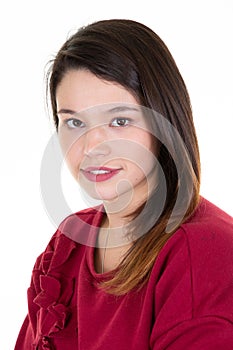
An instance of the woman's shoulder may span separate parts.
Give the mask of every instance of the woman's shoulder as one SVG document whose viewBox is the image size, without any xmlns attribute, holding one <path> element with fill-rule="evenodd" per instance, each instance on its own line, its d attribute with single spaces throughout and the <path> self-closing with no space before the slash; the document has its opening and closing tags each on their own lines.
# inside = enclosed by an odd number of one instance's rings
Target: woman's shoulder
<svg viewBox="0 0 233 350">
<path fill-rule="evenodd" d="M 64 235 L 73 241 L 87 246 L 93 246 L 94 242 L 95 242 L 97 230 L 100 225 L 104 214 L 104 210 L 102 205 L 94 207 L 87 208 L 70 215 L 64 219 L 58 228 L 59 233 Z"/>
<path fill-rule="evenodd" d="M 188 231 L 200 232 L 200 230 L 203 232 L 209 232 L 213 233 L 213 231 L 221 233 L 222 231 L 225 235 L 225 230 L 232 234 L 233 228 L 233 217 L 232 217 L 217 206 L 201 196 L 199 204 L 195 211 L 192 215 L 182 226 L 182 228 Z"/>
<path fill-rule="evenodd" d="M 210 267 L 217 264 L 218 266 L 223 265 L 228 263 L 232 268 L 232 274 L 233 272 L 233 218 L 228 214 L 212 203 L 202 197 L 197 208 L 190 218 L 180 226 L 176 232 L 170 238 L 162 249 L 159 255 L 165 256 L 169 255 L 175 256 L 175 252 L 183 254 L 186 252 L 193 269 L 195 269 L 197 265 L 202 266 L 203 270 L 205 266 Z"/>
<path fill-rule="evenodd" d="M 152 281 L 156 286 L 156 292 L 158 309 L 162 308 L 165 303 L 169 304 L 169 308 L 175 307 L 174 304 L 177 304 L 177 311 L 180 315 L 183 312 L 182 320 L 212 315 L 225 318 L 233 322 L 233 303 L 232 299 L 233 291 L 233 226 L 232 217 L 211 203 L 202 198 L 200 203 L 194 214 L 183 224 L 179 228 L 167 242 L 161 250 L 156 260 L 152 274 Z M 171 305 L 168 303 L 169 299 L 173 301 Z"/>
<path fill-rule="evenodd" d="M 203 250 L 205 254 L 209 251 L 214 253 L 214 249 L 217 249 L 218 255 L 222 253 L 221 249 L 230 250 L 231 254 L 233 253 L 233 218 L 228 214 L 218 207 L 201 196 L 199 204 L 194 212 L 177 230 L 170 238 L 160 252 L 165 254 L 170 250 L 174 251 L 187 248 L 189 252 L 194 251 L 199 251 Z"/>
<path fill-rule="evenodd" d="M 73 250 L 83 251 L 86 246 L 92 246 L 96 236 L 97 229 L 101 221 L 103 214 L 102 207 L 100 206 L 98 207 L 88 208 L 81 210 L 66 217 L 60 224 L 55 232 L 52 236 L 47 245 L 44 251 L 38 257 L 34 266 L 34 270 L 40 269 L 48 271 L 48 265 L 50 269 L 52 268 L 51 264 L 56 268 L 58 264 L 60 265 L 67 261 Z"/>
<path fill-rule="evenodd" d="M 228 214 L 214 204 L 203 198 L 201 198 L 199 205 L 194 213 L 186 222 L 181 225 L 180 229 L 184 233 L 190 254 L 193 253 L 193 257 L 195 256 L 200 259 L 200 256 L 212 255 L 212 261 L 222 256 L 222 260 L 225 261 L 228 257 L 230 265 L 233 265 L 232 255 L 233 253 L 233 218 Z"/>
<path fill-rule="evenodd" d="M 163 275 L 168 280 L 174 281 L 175 277 L 180 278 L 179 273 L 189 275 L 189 281 L 199 289 L 211 287 L 212 283 L 220 286 L 231 283 L 233 293 L 232 275 L 233 277 L 233 221 L 232 217 L 210 202 L 202 197 L 196 210 L 190 218 L 180 226 L 176 232 L 172 235 L 161 250 L 157 258 L 154 268 L 155 274 Z"/>
<path fill-rule="evenodd" d="M 185 240 L 191 264 L 193 276 L 198 279 L 201 284 L 201 278 L 204 286 L 206 280 L 207 281 L 211 280 L 215 283 L 224 284 L 224 279 L 228 284 L 232 280 L 233 272 L 233 218 L 228 214 L 212 203 L 203 198 L 202 199 L 196 211 L 190 219 L 185 223 L 181 227 Z"/>
</svg>

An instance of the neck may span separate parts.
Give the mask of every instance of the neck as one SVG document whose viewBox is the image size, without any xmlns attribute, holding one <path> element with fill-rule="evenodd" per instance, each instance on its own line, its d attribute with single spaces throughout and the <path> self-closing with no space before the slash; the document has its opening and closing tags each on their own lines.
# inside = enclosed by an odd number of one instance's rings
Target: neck
<svg viewBox="0 0 233 350">
<path fill-rule="evenodd" d="M 124 198 L 120 198 L 114 201 L 104 201 L 104 206 L 106 214 L 106 216 L 102 223 L 101 227 L 113 229 L 119 229 L 121 230 L 125 228 L 130 223 L 131 219 L 131 215 L 146 201 L 146 197 L 143 196 L 137 197 L 142 199 L 138 200 L 132 198 L 128 201 Z"/>
<path fill-rule="evenodd" d="M 117 230 L 112 228 L 110 229 L 101 227 L 99 231 L 97 243 L 97 248 L 95 251 L 95 267 L 97 272 L 100 273 L 108 272 L 114 270 L 121 262 L 124 258 L 125 255 L 132 245 L 132 242 L 129 241 L 126 235 L 123 235 L 119 228 Z"/>
</svg>

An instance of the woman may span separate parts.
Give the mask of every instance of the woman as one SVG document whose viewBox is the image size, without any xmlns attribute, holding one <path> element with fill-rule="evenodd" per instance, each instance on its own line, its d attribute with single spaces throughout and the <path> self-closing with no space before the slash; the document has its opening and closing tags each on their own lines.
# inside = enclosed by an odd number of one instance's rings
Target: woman
<svg viewBox="0 0 233 350">
<path fill-rule="evenodd" d="M 70 216 L 63 221 L 44 252 L 37 260 L 33 270 L 31 285 L 28 291 L 29 310 L 16 344 L 15 350 L 39 349 L 97 349 L 141 349 L 171 350 L 190 349 L 233 349 L 233 225 L 232 218 L 199 195 L 200 179 L 200 164 L 198 146 L 188 93 L 174 61 L 166 46 L 154 32 L 142 24 L 127 20 L 108 20 L 94 23 L 81 29 L 64 44 L 55 58 L 48 76 L 48 81 L 54 120 L 63 153 L 71 172 L 85 192 L 93 198 L 102 200 L 102 205 L 86 209 Z"/>
</svg>

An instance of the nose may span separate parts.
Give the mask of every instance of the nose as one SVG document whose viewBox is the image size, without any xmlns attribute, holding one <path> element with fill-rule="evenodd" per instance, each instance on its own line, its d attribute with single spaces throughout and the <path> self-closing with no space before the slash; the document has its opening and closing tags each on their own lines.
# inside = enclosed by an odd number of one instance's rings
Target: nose
<svg viewBox="0 0 233 350">
<path fill-rule="evenodd" d="M 110 152 L 110 147 L 107 142 L 108 138 L 107 139 L 107 134 L 104 126 L 99 126 L 91 129 L 87 131 L 87 132 L 84 136 L 84 152 L 86 156 L 92 157 L 105 156 L 109 154 Z"/>
</svg>

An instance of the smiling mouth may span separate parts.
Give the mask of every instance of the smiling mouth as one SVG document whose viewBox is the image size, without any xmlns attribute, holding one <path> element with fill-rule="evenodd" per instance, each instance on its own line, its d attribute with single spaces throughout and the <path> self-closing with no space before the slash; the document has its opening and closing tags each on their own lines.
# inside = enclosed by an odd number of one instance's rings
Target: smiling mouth
<svg viewBox="0 0 233 350">
<path fill-rule="evenodd" d="M 105 181 L 111 178 L 117 174 L 122 169 L 120 168 L 116 169 L 112 168 L 102 167 L 89 167 L 85 169 L 83 169 L 81 170 L 84 175 L 89 181 L 96 182 L 100 182 Z"/>
</svg>

